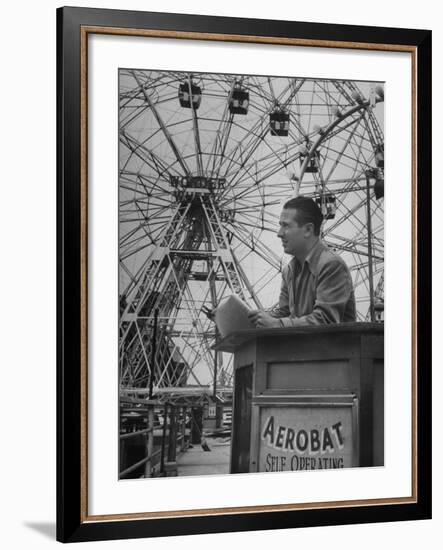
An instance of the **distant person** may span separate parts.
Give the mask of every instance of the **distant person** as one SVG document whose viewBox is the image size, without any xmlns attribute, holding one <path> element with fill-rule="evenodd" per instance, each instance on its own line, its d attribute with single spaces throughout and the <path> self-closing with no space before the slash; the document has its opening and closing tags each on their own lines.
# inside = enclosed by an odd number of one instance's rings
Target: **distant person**
<svg viewBox="0 0 443 550">
<path fill-rule="evenodd" d="M 314 200 L 302 195 L 285 202 L 280 218 L 280 228 L 277 235 L 282 241 L 284 252 L 294 257 L 282 272 L 282 283 L 278 307 L 270 311 L 254 310 L 249 313 L 249 318 L 256 327 L 293 327 L 311 325 L 320 325 L 344 322 L 352 322 L 356 320 L 356 308 L 352 280 L 348 267 L 342 258 L 332 252 L 320 239 L 320 230 L 323 217 L 320 209 Z"/>
</svg>

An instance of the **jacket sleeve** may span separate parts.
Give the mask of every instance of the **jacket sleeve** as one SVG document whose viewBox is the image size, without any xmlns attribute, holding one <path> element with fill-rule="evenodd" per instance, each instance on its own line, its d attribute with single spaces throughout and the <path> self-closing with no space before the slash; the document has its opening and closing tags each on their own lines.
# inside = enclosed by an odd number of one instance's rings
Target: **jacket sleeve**
<svg viewBox="0 0 443 550">
<path fill-rule="evenodd" d="M 341 322 L 343 318 L 346 305 L 353 291 L 352 282 L 347 266 L 341 260 L 335 260 L 323 264 L 318 275 L 314 307 L 312 313 L 299 317 L 294 317 L 286 316 L 280 319 L 281 325 L 287 327 L 309 325 L 319 325 L 337 323 Z"/>
</svg>

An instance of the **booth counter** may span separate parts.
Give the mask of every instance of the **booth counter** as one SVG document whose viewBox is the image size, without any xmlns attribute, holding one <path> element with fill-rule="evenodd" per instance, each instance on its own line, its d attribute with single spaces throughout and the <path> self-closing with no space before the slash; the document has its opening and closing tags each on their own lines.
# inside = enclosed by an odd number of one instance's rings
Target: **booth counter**
<svg viewBox="0 0 443 550">
<path fill-rule="evenodd" d="M 382 466 L 384 462 L 384 326 L 380 323 L 345 323 L 334 325 L 293 328 L 243 330 L 232 333 L 219 342 L 216 349 L 234 354 L 234 378 L 233 423 L 230 472 L 235 473 L 293 470 L 306 470 L 370 466 Z"/>
</svg>

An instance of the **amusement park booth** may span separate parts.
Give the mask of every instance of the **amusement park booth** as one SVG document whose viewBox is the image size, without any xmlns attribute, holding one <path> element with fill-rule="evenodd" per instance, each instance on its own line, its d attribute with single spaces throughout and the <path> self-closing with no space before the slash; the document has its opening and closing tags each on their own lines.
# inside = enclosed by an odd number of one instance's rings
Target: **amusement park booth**
<svg viewBox="0 0 443 550">
<path fill-rule="evenodd" d="M 232 440 L 230 471 L 236 473 L 293 470 L 306 470 L 368 466 L 382 466 L 384 462 L 384 327 L 382 323 L 344 323 L 332 325 L 288 328 L 238 330 L 228 335 L 219 342 L 216 350 L 234 353 L 234 383 Z"/>
</svg>

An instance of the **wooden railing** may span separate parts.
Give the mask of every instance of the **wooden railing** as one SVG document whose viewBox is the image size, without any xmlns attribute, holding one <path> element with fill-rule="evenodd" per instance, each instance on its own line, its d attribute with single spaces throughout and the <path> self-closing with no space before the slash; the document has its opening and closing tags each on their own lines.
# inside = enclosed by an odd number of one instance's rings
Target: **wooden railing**
<svg viewBox="0 0 443 550">
<path fill-rule="evenodd" d="M 120 399 L 120 479 L 131 477 L 150 477 L 170 475 L 176 475 L 176 465 L 177 451 L 184 452 L 189 446 L 190 431 L 186 426 L 191 420 L 186 407 L 172 405 L 155 401 L 123 396 Z M 127 456 L 129 452 L 128 441 L 137 439 L 141 440 L 131 447 L 138 455 L 142 454 L 143 458 L 128 465 Z"/>
</svg>

